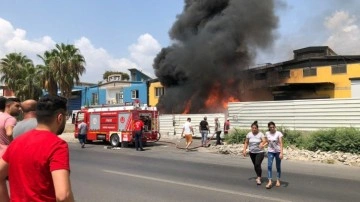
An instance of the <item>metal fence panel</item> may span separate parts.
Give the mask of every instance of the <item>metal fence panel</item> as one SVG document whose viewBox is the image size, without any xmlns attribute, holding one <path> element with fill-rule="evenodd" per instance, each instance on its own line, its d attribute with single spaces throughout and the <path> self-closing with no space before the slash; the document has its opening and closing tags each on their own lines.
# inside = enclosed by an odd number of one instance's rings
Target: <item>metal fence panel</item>
<svg viewBox="0 0 360 202">
<path fill-rule="evenodd" d="M 214 120 L 216 116 L 220 121 L 220 125 L 222 128 L 225 120 L 225 117 L 223 113 L 216 113 L 212 114 L 172 114 L 174 115 L 164 114 L 160 115 L 159 119 L 160 121 L 160 132 L 162 135 L 166 135 L 170 137 L 174 137 L 179 138 L 182 132 L 182 128 L 187 119 L 187 118 L 191 118 L 191 122 L 194 130 L 195 137 L 201 137 L 201 135 L 199 129 L 199 125 L 201 120 L 206 116 L 210 127 L 210 131 L 212 135 L 214 132 L 214 128 L 215 124 Z"/>
<path fill-rule="evenodd" d="M 247 129 L 249 129 L 252 122 L 257 120 L 261 128 L 267 128 L 267 123 L 270 121 L 274 121 L 277 126 L 282 126 L 290 129 L 303 130 L 312 130 L 325 129 L 339 127 L 356 127 L 360 128 L 360 99 L 312 99 L 310 100 L 300 100 L 278 101 L 243 102 L 233 102 L 228 104 L 228 113 L 232 127 Z"/>
</svg>

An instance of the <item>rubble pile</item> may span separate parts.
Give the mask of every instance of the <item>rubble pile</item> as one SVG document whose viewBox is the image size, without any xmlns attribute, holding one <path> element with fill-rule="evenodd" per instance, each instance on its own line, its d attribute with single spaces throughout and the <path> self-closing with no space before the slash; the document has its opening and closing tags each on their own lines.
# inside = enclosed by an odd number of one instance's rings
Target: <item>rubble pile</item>
<svg viewBox="0 0 360 202">
<path fill-rule="evenodd" d="M 340 164 L 360 167 L 360 155 L 336 151 L 334 152 L 329 151 L 327 152 L 319 150 L 314 152 L 312 151 L 300 149 L 295 147 L 291 146 L 284 148 L 284 160 L 292 160 L 309 161 L 325 163 L 330 164 Z M 227 145 L 223 145 L 211 146 L 207 148 L 213 152 L 216 152 L 221 154 L 238 155 L 242 155 L 243 148 L 244 144 L 231 144 Z"/>
</svg>

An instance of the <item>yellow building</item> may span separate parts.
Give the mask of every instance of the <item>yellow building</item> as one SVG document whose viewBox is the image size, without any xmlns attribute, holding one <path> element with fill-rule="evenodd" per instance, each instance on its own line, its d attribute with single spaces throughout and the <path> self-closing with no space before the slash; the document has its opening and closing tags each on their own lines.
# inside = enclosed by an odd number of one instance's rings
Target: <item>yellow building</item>
<svg viewBox="0 0 360 202">
<path fill-rule="evenodd" d="M 157 105 L 159 99 L 164 93 L 165 92 L 164 87 L 163 87 L 158 79 L 154 79 L 149 81 L 148 82 L 148 105 L 152 107 Z"/>
<path fill-rule="evenodd" d="M 252 69 L 247 72 L 247 78 L 252 80 L 245 80 L 243 87 L 247 90 L 242 90 L 246 101 L 267 100 L 279 100 L 329 98 L 345 98 L 360 97 L 360 55 L 337 55 L 333 50 L 326 46 L 317 46 L 294 50 L 294 59 L 287 61 L 274 64 L 270 64 L 257 68 Z"/>
<path fill-rule="evenodd" d="M 326 46 L 318 46 L 314 47 L 310 47 L 294 50 L 294 59 L 273 64 L 269 63 L 263 66 L 255 68 L 251 68 L 243 71 L 241 77 L 243 78 L 238 88 L 240 97 L 240 101 L 256 101 L 279 100 L 308 99 L 337 98 L 360 98 L 360 55 L 338 55 L 330 48 Z M 164 94 L 166 89 L 161 84 L 157 78 L 148 82 L 148 94 L 149 106 L 156 106 L 159 100 L 160 96 Z"/>
</svg>

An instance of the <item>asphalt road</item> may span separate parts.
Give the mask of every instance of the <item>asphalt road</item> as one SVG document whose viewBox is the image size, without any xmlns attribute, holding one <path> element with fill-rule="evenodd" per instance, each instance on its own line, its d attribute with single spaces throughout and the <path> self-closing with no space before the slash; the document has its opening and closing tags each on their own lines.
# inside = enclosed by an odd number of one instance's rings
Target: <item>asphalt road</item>
<svg viewBox="0 0 360 202">
<path fill-rule="evenodd" d="M 312 201 L 318 202 L 325 201 L 360 201 L 360 168 L 336 165 L 302 162 L 282 161 L 282 187 L 274 187 L 269 190 L 265 189 L 266 181 L 266 172 L 267 158 L 263 163 L 263 185 L 257 186 L 255 182 L 255 176 L 250 159 L 236 156 L 231 156 L 209 153 L 205 152 L 203 148 L 188 152 L 176 149 L 173 145 L 161 142 L 155 145 L 147 147 L 145 152 L 137 151 L 132 148 L 121 149 L 117 150 L 105 149 L 103 144 L 89 144 L 85 149 L 81 149 L 78 143 L 69 143 L 71 160 L 71 181 L 76 201 L 93 202 L 104 201 L 108 202 L 123 201 L 127 202 L 136 201 L 143 202 L 204 201 L 208 202 L 217 201 Z"/>
</svg>

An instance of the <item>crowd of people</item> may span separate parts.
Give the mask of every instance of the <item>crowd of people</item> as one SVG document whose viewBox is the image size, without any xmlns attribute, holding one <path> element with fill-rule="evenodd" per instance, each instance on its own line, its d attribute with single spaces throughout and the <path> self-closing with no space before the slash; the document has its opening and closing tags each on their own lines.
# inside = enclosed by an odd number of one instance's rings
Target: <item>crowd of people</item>
<svg viewBox="0 0 360 202">
<path fill-rule="evenodd" d="M 33 100 L 26 100 L 22 102 L 17 98 L 10 98 L 0 97 L 0 197 L 0 201 L 5 202 L 10 201 L 9 190 L 11 194 L 11 201 L 64 201 L 73 202 L 74 200 L 70 180 L 70 169 L 68 144 L 57 136 L 62 134 L 65 128 L 67 112 L 67 99 L 59 96 L 52 96 L 48 95 L 41 98 L 37 101 Z M 17 122 L 16 118 L 21 114 L 24 120 Z"/>
</svg>

